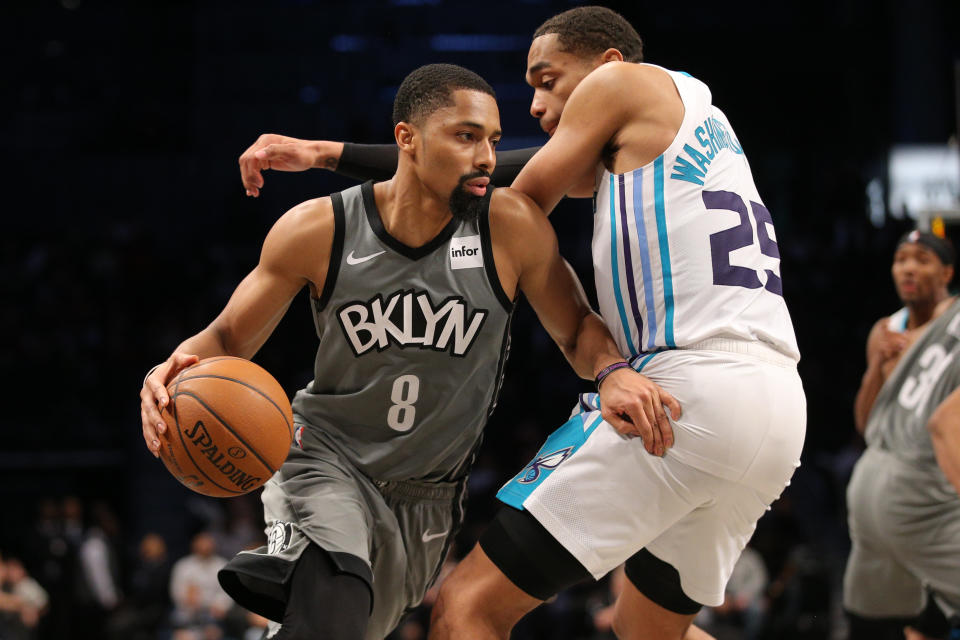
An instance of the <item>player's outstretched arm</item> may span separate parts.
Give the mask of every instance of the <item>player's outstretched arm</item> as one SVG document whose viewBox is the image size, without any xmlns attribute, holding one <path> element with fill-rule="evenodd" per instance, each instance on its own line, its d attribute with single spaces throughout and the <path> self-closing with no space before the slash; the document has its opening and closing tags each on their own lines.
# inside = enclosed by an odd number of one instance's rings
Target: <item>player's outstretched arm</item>
<svg viewBox="0 0 960 640">
<path fill-rule="evenodd" d="M 957 492 L 960 493 L 960 389 L 956 389 L 940 404 L 930 419 L 927 426 L 931 436 L 937 461 L 942 470 Z"/>
<path fill-rule="evenodd" d="M 336 169 L 343 151 L 344 143 L 320 140 L 307 140 L 276 134 L 263 134 L 240 156 L 239 161 L 242 181 L 248 196 L 257 197 L 264 184 L 262 171 L 269 169 L 283 171 L 298 172 L 313 168 Z"/>
<path fill-rule="evenodd" d="M 362 181 L 370 180 L 381 181 L 391 178 L 396 171 L 398 160 L 398 151 L 395 144 L 372 145 L 320 140 L 305 140 L 277 134 L 262 134 L 239 158 L 242 181 L 248 196 L 257 197 L 264 185 L 263 171 L 268 169 L 297 172 L 315 168 L 322 168 Z M 515 179 L 526 162 L 538 151 L 539 147 L 497 152 L 497 166 L 490 179 L 495 186 L 507 186 Z"/>
<path fill-rule="evenodd" d="M 505 264 L 497 263 L 497 270 L 508 277 L 515 276 L 517 284 L 529 300 L 544 327 L 558 345 L 579 376 L 593 380 L 604 367 L 624 360 L 602 319 L 591 309 L 576 274 L 559 254 L 556 235 L 546 218 L 531 200 L 512 189 L 498 189 L 493 196 L 490 209 L 491 233 L 496 255 L 506 257 Z M 673 443 L 673 433 L 664 411 L 665 404 L 676 418 L 680 418 L 680 406 L 672 396 L 657 385 L 628 366 L 611 373 L 600 386 L 602 411 L 605 419 L 622 435 L 641 436 L 648 452 L 660 455 Z"/>
<path fill-rule="evenodd" d="M 608 144 L 635 114 L 637 108 L 635 92 L 623 92 L 622 87 L 632 80 L 624 76 L 634 64 L 613 62 L 603 65 L 588 75 L 571 94 L 565 106 L 556 131 L 550 140 L 526 165 L 511 186 L 530 196 L 547 215 L 567 193 L 578 186 L 584 176 L 593 174 Z"/>
<path fill-rule="evenodd" d="M 140 393 L 143 437 L 148 447 L 157 457 L 159 449 L 158 433 L 162 434 L 167 429 L 159 413 L 170 401 L 165 387 L 180 371 L 200 359 L 218 355 L 230 355 L 249 359 L 259 350 L 278 324 L 298 291 L 307 284 L 323 287 L 333 242 L 334 221 L 330 198 L 323 198 L 306 202 L 290 210 L 276 222 L 264 242 L 258 265 L 239 284 L 224 309 L 208 327 L 181 343 L 166 361 L 151 371 L 146 378 Z"/>
</svg>

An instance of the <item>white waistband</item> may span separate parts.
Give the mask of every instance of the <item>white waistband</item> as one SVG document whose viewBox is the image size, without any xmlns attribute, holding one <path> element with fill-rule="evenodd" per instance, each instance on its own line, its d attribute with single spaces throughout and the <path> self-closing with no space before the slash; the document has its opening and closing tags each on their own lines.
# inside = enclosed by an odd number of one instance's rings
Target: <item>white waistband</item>
<svg viewBox="0 0 960 640">
<path fill-rule="evenodd" d="M 719 351 L 749 355 L 780 366 L 795 367 L 797 362 L 793 358 L 779 351 L 767 343 L 755 340 L 745 340 L 726 338 L 709 338 L 702 341 L 681 347 L 681 349 L 688 350 Z"/>
</svg>

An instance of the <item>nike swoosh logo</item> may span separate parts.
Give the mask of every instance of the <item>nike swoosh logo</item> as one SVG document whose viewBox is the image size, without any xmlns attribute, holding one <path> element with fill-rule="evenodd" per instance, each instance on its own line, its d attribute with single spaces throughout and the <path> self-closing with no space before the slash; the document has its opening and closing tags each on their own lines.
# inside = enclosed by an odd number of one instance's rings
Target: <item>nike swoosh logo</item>
<svg viewBox="0 0 960 640">
<path fill-rule="evenodd" d="M 348 265 L 355 265 L 363 263 L 381 255 L 385 253 L 385 250 L 362 257 L 354 257 L 354 253 L 352 250 L 347 257 L 346 261 Z"/>
<path fill-rule="evenodd" d="M 448 531 L 442 531 L 438 533 L 431 534 L 429 531 L 425 531 L 422 536 L 422 542 L 428 542 L 434 539 L 442 537 L 447 535 Z"/>
</svg>

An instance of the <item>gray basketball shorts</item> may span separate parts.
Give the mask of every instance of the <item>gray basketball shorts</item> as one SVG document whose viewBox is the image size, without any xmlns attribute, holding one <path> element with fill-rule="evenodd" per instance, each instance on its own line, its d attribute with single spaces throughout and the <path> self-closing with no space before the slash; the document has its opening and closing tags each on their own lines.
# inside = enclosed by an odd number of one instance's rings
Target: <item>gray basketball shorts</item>
<svg viewBox="0 0 960 640">
<path fill-rule="evenodd" d="M 285 589 L 301 554 L 311 542 L 326 551 L 339 571 L 354 574 L 366 581 L 372 590 L 372 611 L 365 638 L 382 640 L 398 623 L 407 610 L 418 605 L 436 577 L 462 517 L 463 483 L 442 483 L 402 481 L 379 482 L 367 478 L 344 457 L 319 439 L 309 426 L 303 430 L 303 449 L 295 443 L 283 467 L 266 483 L 262 496 L 268 544 L 255 550 L 239 552 L 221 571 L 221 584 L 239 604 L 276 622 L 282 621 L 286 603 Z"/>
<path fill-rule="evenodd" d="M 878 447 L 868 447 L 855 466 L 847 491 L 848 521 L 852 545 L 844 576 L 843 599 L 846 610 L 864 617 L 909 617 L 919 614 L 926 604 L 927 592 L 931 592 L 948 616 L 960 612 L 960 499 L 933 470 L 921 469 Z"/>
</svg>

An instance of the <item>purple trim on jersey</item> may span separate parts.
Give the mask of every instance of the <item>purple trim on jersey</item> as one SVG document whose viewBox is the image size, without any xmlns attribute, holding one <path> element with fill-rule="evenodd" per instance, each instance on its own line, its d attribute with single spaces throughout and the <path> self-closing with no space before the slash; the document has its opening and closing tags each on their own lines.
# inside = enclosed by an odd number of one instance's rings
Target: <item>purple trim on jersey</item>
<svg viewBox="0 0 960 640">
<path fill-rule="evenodd" d="M 611 246 L 610 250 L 612 290 L 616 303 L 622 329 L 628 346 L 632 355 L 636 354 L 637 350 L 634 344 L 626 311 L 624 306 L 619 274 L 619 253 L 617 241 L 617 230 L 616 207 L 617 202 L 616 191 L 616 182 L 613 175 L 610 175 L 609 186 L 609 228 L 611 239 Z M 624 275 L 632 279 L 633 273 Z"/>
<path fill-rule="evenodd" d="M 640 250 L 640 258 L 644 288 L 644 297 L 647 314 L 648 338 L 647 343 L 647 349 L 654 349 L 657 331 L 656 311 L 653 294 L 652 270 L 647 237 L 643 216 L 643 197 L 642 193 L 643 181 L 643 168 L 633 171 L 633 210 L 638 236 L 638 246 Z M 638 342 L 642 345 L 642 333 L 638 338 Z"/>
<path fill-rule="evenodd" d="M 622 229 L 623 229 L 622 239 L 625 269 L 625 278 L 628 288 L 628 292 L 634 319 L 638 332 L 638 341 L 642 342 L 643 322 L 638 306 L 633 266 L 631 256 L 626 197 L 625 176 L 621 173 L 618 177 L 618 191 L 620 207 Z"/>
</svg>

